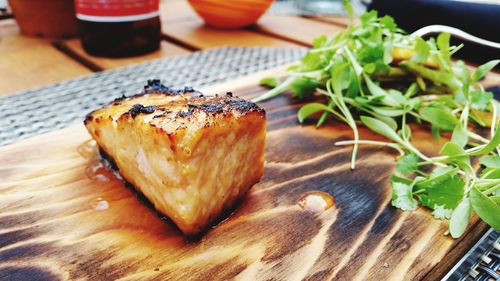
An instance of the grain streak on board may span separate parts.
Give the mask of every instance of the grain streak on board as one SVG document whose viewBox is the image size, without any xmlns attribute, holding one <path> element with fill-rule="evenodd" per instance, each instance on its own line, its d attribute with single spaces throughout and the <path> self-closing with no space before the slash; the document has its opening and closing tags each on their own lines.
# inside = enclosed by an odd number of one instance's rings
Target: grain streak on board
<svg viewBox="0 0 500 281">
<path fill-rule="evenodd" d="M 402 259 L 391 273 L 389 278 L 395 280 L 401 276 L 405 276 L 413 262 L 417 258 L 418 254 L 422 252 L 428 242 L 431 238 L 433 234 L 439 231 L 439 223 L 431 223 L 429 228 L 428 226 L 420 237 L 422 242 L 414 244 L 406 255 Z"/>
<path fill-rule="evenodd" d="M 374 265 L 378 260 L 379 257 L 383 251 L 383 248 L 387 245 L 389 241 L 393 236 L 400 228 L 405 220 L 406 214 L 397 219 L 396 223 L 391 230 L 381 242 L 377 248 L 369 254 L 368 260 L 364 263 L 363 267 L 358 270 L 356 276 L 352 279 L 357 280 L 362 280 L 366 279 L 368 272 Z"/>
<path fill-rule="evenodd" d="M 365 226 L 363 231 L 360 234 L 360 235 L 349 250 L 345 253 L 336 269 L 331 273 L 331 278 L 329 279 L 334 279 L 340 270 L 344 268 L 352 258 L 352 257 L 357 249 L 358 250 L 365 241 L 369 238 L 368 234 L 383 211 L 388 202 L 387 200 L 377 212 L 374 219 L 371 220 L 368 225 Z"/>
<path fill-rule="evenodd" d="M 0 261 L 0 276 L 15 276 L 19 279 L 74 280 L 97 280 L 108 279 L 131 280 L 328 280 L 333 278 L 343 280 L 411 279 L 428 275 L 439 276 L 433 269 L 442 259 L 455 260 L 461 252 L 448 256 L 457 241 L 442 235 L 447 223 L 434 221 L 428 210 L 420 209 L 413 213 L 402 212 L 390 206 L 391 191 L 388 181 L 395 164 L 393 151 L 375 146 L 360 146 L 357 170 L 351 172 L 349 165 L 352 147 L 335 147 L 334 142 L 353 138 L 348 126 L 331 120 L 322 128 L 315 128 L 314 119 L 298 125 L 296 113 L 301 104 L 297 99 L 283 96 L 261 104 L 268 111 L 267 160 L 265 174 L 261 182 L 255 185 L 230 217 L 198 240 L 188 241 L 172 223 L 155 212 L 144 199 L 111 175 L 108 183 L 88 179 L 86 171 L 89 161 L 77 153 L 77 147 L 90 138 L 80 124 L 0 148 L 0 161 L 9 164 L 0 166 Z M 321 213 L 303 210 L 296 204 L 304 193 L 317 190 L 333 195 L 335 206 Z M 253 96 L 265 90 L 253 79 L 225 87 L 240 96 Z M 415 134 L 421 138 L 417 146 L 432 147 L 430 135 L 416 129 Z M 94 200 L 105 200 L 110 206 L 105 210 L 95 209 Z M 383 139 L 360 127 L 361 138 Z M 470 227 L 487 228 L 475 218 Z M 474 240 L 482 231 L 469 231 L 476 236 L 466 238 Z"/>
</svg>

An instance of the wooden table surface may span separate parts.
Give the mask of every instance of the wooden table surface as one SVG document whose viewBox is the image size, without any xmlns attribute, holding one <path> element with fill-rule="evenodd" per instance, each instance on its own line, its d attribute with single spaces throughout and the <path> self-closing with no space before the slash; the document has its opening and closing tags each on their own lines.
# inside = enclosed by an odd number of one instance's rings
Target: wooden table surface
<svg viewBox="0 0 500 281">
<path fill-rule="evenodd" d="M 163 38 L 160 50 L 147 55 L 129 58 L 116 59 L 95 57 L 85 53 L 78 39 L 58 41 L 29 37 L 22 35 L 14 19 L 6 19 L 0 20 L 0 96 L 4 96 L 32 88 L 45 86 L 60 81 L 88 75 L 94 72 L 121 67 L 154 59 L 188 54 L 194 51 L 230 45 L 239 46 L 253 46 L 298 47 L 309 46 L 314 37 L 324 34 L 332 34 L 346 27 L 347 20 L 343 17 L 305 17 L 266 15 L 262 17 L 257 26 L 236 30 L 223 30 L 206 27 L 189 6 L 187 1 L 176 0 L 162 1 L 160 9 L 162 22 Z M 500 85 L 500 74 L 491 74 L 484 81 L 485 86 Z M 471 242 L 464 247 L 471 247 Z"/>
<path fill-rule="evenodd" d="M 265 15 L 260 20 L 258 25 L 250 28 L 235 30 L 223 30 L 206 27 L 201 20 L 188 5 L 187 1 L 175 0 L 161 2 L 161 15 L 163 34 L 163 39 L 160 50 L 147 55 L 129 58 L 116 59 L 95 57 L 85 53 L 78 39 L 73 39 L 61 41 L 30 37 L 22 35 L 14 19 L 8 19 L 0 20 L 0 53 L 3 57 L 0 61 L 0 97 L 35 87 L 40 87 L 60 81 L 87 75 L 93 72 L 115 68 L 158 58 L 189 54 L 194 51 L 230 45 L 239 46 L 259 46 L 290 47 L 309 46 L 312 39 L 322 34 L 331 34 L 344 28 L 346 19 L 342 17 L 332 18 L 329 22 L 323 18 L 309 18 L 286 16 Z"/>
<path fill-rule="evenodd" d="M 260 46 L 289 47 L 310 46 L 313 39 L 323 34 L 332 34 L 347 27 L 347 19 L 343 17 L 309 17 L 266 15 L 261 18 L 257 26 L 236 30 L 223 30 L 206 27 L 185 0 L 168 0 L 161 3 L 160 10 L 162 22 L 163 38 L 160 50 L 143 56 L 117 59 L 96 57 L 86 54 L 78 39 L 73 39 L 61 41 L 30 37 L 22 35 L 14 19 L 6 19 L 0 20 L 0 53 L 3 57 L 0 61 L 0 97 L 35 87 L 40 87 L 61 81 L 87 75 L 93 72 L 111 69 L 158 58 L 189 54 L 194 51 L 230 45 L 237 46 Z M 500 84 L 499 75 L 489 76 L 486 85 Z"/>
</svg>

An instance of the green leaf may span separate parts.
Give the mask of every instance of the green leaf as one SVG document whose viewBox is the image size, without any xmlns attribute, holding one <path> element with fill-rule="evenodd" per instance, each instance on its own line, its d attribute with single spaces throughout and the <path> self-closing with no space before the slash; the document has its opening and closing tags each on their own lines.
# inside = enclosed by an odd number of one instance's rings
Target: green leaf
<svg viewBox="0 0 500 281">
<path fill-rule="evenodd" d="M 303 72 L 307 72 L 315 70 L 321 69 L 326 66 L 327 63 L 322 56 L 321 52 L 309 52 L 302 58 L 301 63 L 299 66 L 299 70 Z"/>
<path fill-rule="evenodd" d="M 449 60 L 450 58 L 450 50 L 449 52 L 450 46 L 450 33 L 440 33 L 437 38 L 437 45 L 443 56 L 446 60 Z"/>
<path fill-rule="evenodd" d="M 363 71 L 368 74 L 370 74 L 374 73 L 376 69 L 376 65 L 373 63 L 368 63 L 370 64 L 366 64 L 363 68 Z"/>
<path fill-rule="evenodd" d="M 352 53 L 346 45 L 343 49 L 346 54 L 348 59 L 351 64 L 351 65 L 355 71 L 356 75 L 361 75 L 363 69 Z"/>
<path fill-rule="evenodd" d="M 446 142 L 441 149 L 440 154 L 452 157 L 461 157 L 465 155 L 466 154 L 463 148 L 457 144 L 453 142 Z"/>
<path fill-rule="evenodd" d="M 359 61 L 362 65 L 371 64 L 369 63 L 375 64 L 378 62 L 383 63 L 384 52 L 384 48 L 382 44 L 367 44 L 361 48 L 357 54 L 357 57 Z"/>
<path fill-rule="evenodd" d="M 274 77 L 265 77 L 260 80 L 259 84 L 265 86 L 272 88 L 275 88 L 280 82 L 280 80 Z"/>
<path fill-rule="evenodd" d="M 419 63 L 424 62 L 429 56 L 430 52 L 430 48 L 426 41 L 424 40 L 420 37 L 416 37 L 416 41 L 415 50 L 416 54 L 412 56 L 412 60 Z"/>
<path fill-rule="evenodd" d="M 347 89 L 351 85 L 351 81 L 352 77 L 356 77 L 357 76 L 354 72 L 353 68 L 349 66 L 350 65 L 346 62 L 340 64 L 331 72 L 332 76 L 331 81 L 332 79 L 332 85 L 337 85 L 339 92 L 341 92 L 341 90 Z"/>
<path fill-rule="evenodd" d="M 438 220 L 446 220 L 450 219 L 453 211 L 452 209 L 448 209 L 443 207 L 444 206 L 435 206 L 435 207 L 432 213 L 433 217 Z"/>
<path fill-rule="evenodd" d="M 386 28 L 390 31 L 392 32 L 396 31 L 397 27 L 396 22 L 395 24 L 394 18 L 388 15 L 383 16 L 385 17 L 380 18 L 380 23 Z"/>
<path fill-rule="evenodd" d="M 457 78 L 461 81 L 462 85 L 461 87 L 458 87 L 459 93 L 463 96 L 467 98 L 469 95 L 470 85 L 471 83 L 470 72 L 467 66 L 463 61 L 460 60 L 455 63 L 454 68 L 454 73 Z"/>
<path fill-rule="evenodd" d="M 350 68 L 349 75 L 349 79 L 350 83 L 349 83 L 347 91 L 346 96 L 352 98 L 357 96 L 360 92 L 360 83 L 358 75 L 355 72 L 353 68 Z"/>
<path fill-rule="evenodd" d="M 412 185 L 403 183 L 403 182 L 392 181 L 392 200 L 391 202 L 392 206 L 399 208 L 405 211 L 412 211 L 416 209 L 419 203 L 413 198 L 412 191 Z"/>
<path fill-rule="evenodd" d="M 320 48 L 324 46 L 328 39 L 325 35 L 321 35 L 321 36 L 314 39 L 313 42 L 313 48 Z"/>
<path fill-rule="evenodd" d="M 344 9 L 347 13 L 349 17 L 350 21 L 350 25 L 352 25 L 352 22 L 354 17 L 354 13 L 353 8 L 349 0 L 343 0 L 343 7 Z"/>
<path fill-rule="evenodd" d="M 493 98 L 493 94 L 492 92 L 482 91 L 474 91 L 469 93 L 471 97 L 472 105 L 477 108 L 481 110 L 486 110 L 488 105 Z"/>
<path fill-rule="evenodd" d="M 448 162 L 451 162 L 456 163 L 462 168 L 466 166 L 470 166 L 470 159 L 462 147 L 457 144 L 453 142 L 446 142 L 441 149 L 440 154 L 442 155 L 449 156 Z"/>
<path fill-rule="evenodd" d="M 454 209 L 458 204 L 463 197 L 464 193 L 464 187 L 465 183 L 462 179 L 455 175 L 446 177 L 440 180 L 436 180 L 429 186 L 424 188 L 423 192 L 419 193 L 418 197 L 419 197 L 421 203 L 426 206 L 433 209 L 437 206 L 442 206 L 447 209 Z"/>
<path fill-rule="evenodd" d="M 377 96 L 386 96 L 387 94 L 385 90 L 384 90 L 373 82 L 368 75 L 364 75 L 365 81 L 368 88 L 368 89 L 372 95 Z"/>
<path fill-rule="evenodd" d="M 308 77 L 298 77 L 290 84 L 290 89 L 291 87 L 292 91 L 296 97 L 303 98 L 309 96 L 314 93 L 319 85 L 316 80 L 313 79 Z"/>
<path fill-rule="evenodd" d="M 472 210 L 469 198 L 464 198 L 453 211 L 450 221 L 449 226 L 450 233 L 453 238 L 459 238 L 465 231 L 470 220 L 472 214 Z"/>
<path fill-rule="evenodd" d="M 444 72 L 451 73 L 452 71 L 451 67 L 452 61 L 451 62 L 450 41 L 450 34 L 448 33 L 442 33 L 437 37 L 436 44 L 440 52 L 432 55 L 434 62 L 435 60 L 438 64 L 440 69 Z"/>
<path fill-rule="evenodd" d="M 397 126 L 398 126 L 396 121 L 392 118 L 385 116 L 375 116 L 376 118 L 385 123 L 392 129 L 395 131 L 397 130 Z"/>
<path fill-rule="evenodd" d="M 474 82 L 478 81 L 481 79 L 492 69 L 499 63 L 500 63 L 500 59 L 496 59 L 498 60 L 493 60 L 486 63 L 478 67 L 474 73 L 473 78 Z"/>
<path fill-rule="evenodd" d="M 458 124 L 453 131 L 451 141 L 461 147 L 465 147 L 466 143 L 467 145 L 468 139 L 467 130 L 466 130 L 459 124 Z"/>
<path fill-rule="evenodd" d="M 410 154 L 405 155 L 399 159 L 396 165 L 396 170 L 402 174 L 409 174 L 415 172 L 418 168 L 418 156 L 412 153 Z"/>
<path fill-rule="evenodd" d="M 437 126 L 433 125 L 432 124 L 431 130 L 432 136 L 434 140 L 438 143 L 440 143 L 441 139 L 441 132 L 439 128 Z"/>
<path fill-rule="evenodd" d="M 442 130 L 448 131 L 452 131 L 458 123 L 457 119 L 447 108 L 443 107 L 431 106 L 427 106 L 429 107 L 424 107 L 419 110 L 419 114 L 420 114 L 422 118 L 438 128 Z"/>
<path fill-rule="evenodd" d="M 369 108 L 376 113 L 377 113 L 380 115 L 390 117 L 396 117 L 405 114 L 405 110 L 401 109 L 395 109 L 391 107 L 372 106 Z"/>
<path fill-rule="evenodd" d="M 496 179 L 500 178 L 500 168 L 486 168 L 484 169 L 483 169 L 480 176 L 482 177 L 480 178 L 491 179 Z"/>
<path fill-rule="evenodd" d="M 480 218 L 487 223 L 496 230 L 500 230 L 500 206 L 493 201 L 481 192 L 475 187 L 473 187 L 470 192 L 470 200 L 473 208 Z"/>
<path fill-rule="evenodd" d="M 322 111 L 332 112 L 332 109 L 325 105 L 320 103 L 310 103 L 301 107 L 298 112 L 297 115 L 299 122 L 301 123 L 309 116 L 317 112 Z"/>
<path fill-rule="evenodd" d="M 360 118 L 363 123 L 366 126 L 373 131 L 382 135 L 399 143 L 402 143 L 403 141 L 395 131 L 388 125 L 382 121 L 379 120 L 371 117 L 365 116 L 361 116 Z"/>
<path fill-rule="evenodd" d="M 393 101 L 394 101 L 404 106 L 409 105 L 410 105 L 410 102 L 408 98 L 406 97 L 400 92 L 394 89 L 391 89 L 387 90 L 387 92 L 388 97 Z"/>
<path fill-rule="evenodd" d="M 401 131 L 400 135 L 406 140 L 410 140 L 411 138 L 411 129 L 409 125 L 404 125 L 401 130 Z"/>
<path fill-rule="evenodd" d="M 361 22 L 366 25 L 368 23 L 373 21 L 377 19 L 378 15 L 377 11 L 373 10 L 371 10 L 371 11 L 363 13 L 360 17 Z"/>
<path fill-rule="evenodd" d="M 428 179 L 416 183 L 417 190 L 432 186 L 435 182 L 439 182 L 444 180 L 448 177 L 452 177 L 456 175 L 459 169 L 451 166 L 447 166 L 445 167 L 439 167 L 435 168 Z"/>
<path fill-rule="evenodd" d="M 482 148 L 469 154 L 469 155 L 473 156 L 484 155 L 482 154 L 487 154 L 497 147 L 499 144 L 500 146 L 500 125 L 499 127 L 500 123 L 498 123 L 496 128 L 497 128 L 494 135 L 488 144 Z"/>
<path fill-rule="evenodd" d="M 383 63 L 385 64 L 389 64 L 393 61 L 392 54 L 393 46 L 392 42 L 385 42 L 384 44 L 384 48 Z"/>
<path fill-rule="evenodd" d="M 481 164 L 487 167 L 492 168 L 500 169 L 500 156 L 498 155 L 487 155 L 482 157 L 481 157 L 479 161 Z"/>
</svg>

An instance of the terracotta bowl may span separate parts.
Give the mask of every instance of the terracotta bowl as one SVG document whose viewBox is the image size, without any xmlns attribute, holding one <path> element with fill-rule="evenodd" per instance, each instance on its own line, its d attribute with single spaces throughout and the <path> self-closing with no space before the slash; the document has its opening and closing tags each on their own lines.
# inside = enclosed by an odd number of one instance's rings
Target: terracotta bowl
<svg viewBox="0 0 500 281">
<path fill-rule="evenodd" d="M 234 29 L 255 24 L 258 20 L 272 4 L 273 0 L 189 0 L 189 3 L 199 16 L 203 19 L 206 24 L 213 27 Z"/>
<path fill-rule="evenodd" d="M 35 0 L 9 0 L 10 5 L 23 34 L 34 36 L 52 38 L 67 38 L 76 36 L 78 32 L 77 20 L 76 20 L 73 0 L 49 0 L 45 1 Z"/>
</svg>

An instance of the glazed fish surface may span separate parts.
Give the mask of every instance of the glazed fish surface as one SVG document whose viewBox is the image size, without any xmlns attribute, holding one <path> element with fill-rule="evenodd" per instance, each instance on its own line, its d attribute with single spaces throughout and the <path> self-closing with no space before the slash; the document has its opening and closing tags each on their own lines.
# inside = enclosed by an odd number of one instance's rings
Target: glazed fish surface
<svg viewBox="0 0 500 281">
<path fill-rule="evenodd" d="M 233 96 L 229 93 L 223 96 L 205 96 L 199 92 L 187 87 L 181 90 L 175 90 L 162 85 L 159 80 L 149 81 L 143 92 L 135 96 L 119 98 L 107 105 L 88 114 L 84 122 L 87 129 L 105 154 L 115 162 L 121 175 L 152 202 L 156 209 L 170 218 L 186 235 L 193 236 L 204 230 L 229 209 L 245 194 L 250 187 L 259 181 L 263 174 L 266 122 L 265 111 L 253 103 Z"/>
</svg>

